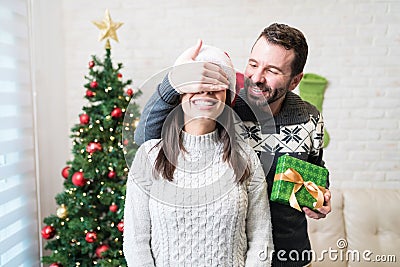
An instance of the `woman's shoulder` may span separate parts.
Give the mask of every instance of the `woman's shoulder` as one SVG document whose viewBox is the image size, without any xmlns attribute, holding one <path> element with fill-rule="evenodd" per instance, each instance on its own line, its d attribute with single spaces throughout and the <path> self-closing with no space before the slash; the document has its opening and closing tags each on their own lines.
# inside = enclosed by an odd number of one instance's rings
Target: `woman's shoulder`
<svg viewBox="0 0 400 267">
<path fill-rule="evenodd" d="M 139 149 L 145 150 L 142 152 L 150 153 L 154 150 L 158 150 L 156 151 L 158 152 L 161 146 L 162 142 L 162 140 L 160 139 L 152 139 L 148 140 L 141 145 Z"/>
<path fill-rule="evenodd" d="M 245 140 L 241 138 L 237 138 L 236 141 L 237 147 L 239 152 L 241 156 L 250 162 L 252 166 L 250 167 L 258 167 L 253 165 L 258 165 L 259 161 L 260 162 L 256 152 L 254 150 L 252 146 Z"/>
<path fill-rule="evenodd" d="M 152 182 L 153 172 L 152 172 L 154 164 L 160 148 L 159 144 L 161 140 L 159 139 L 152 139 L 145 142 L 140 146 L 136 152 L 135 156 L 130 168 L 128 181 L 133 182 L 143 189 L 148 189 L 148 187 Z"/>
<path fill-rule="evenodd" d="M 161 145 L 161 139 L 151 139 L 141 144 L 143 145 L 140 145 L 135 154 L 134 159 L 132 163 L 137 165 L 139 164 L 143 164 L 143 162 L 146 162 L 146 164 L 152 164 L 154 163 L 160 149 Z"/>
<path fill-rule="evenodd" d="M 248 177 L 246 185 L 248 186 L 248 190 L 253 190 L 253 189 L 258 187 L 258 185 L 265 183 L 265 176 L 264 172 L 262 168 L 261 162 L 257 154 L 249 143 L 242 139 L 238 139 L 240 140 L 237 140 L 237 145 L 238 151 L 241 156 L 247 163 L 249 167 L 250 171 L 250 177 Z"/>
</svg>

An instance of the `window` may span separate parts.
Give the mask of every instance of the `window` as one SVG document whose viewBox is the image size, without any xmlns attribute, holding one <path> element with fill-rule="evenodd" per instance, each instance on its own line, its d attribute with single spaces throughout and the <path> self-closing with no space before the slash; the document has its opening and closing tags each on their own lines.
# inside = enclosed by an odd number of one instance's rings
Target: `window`
<svg viewBox="0 0 400 267">
<path fill-rule="evenodd" d="M 29 0 L 6 0 L 0 2 L 0 266 L 4 267 L 27 266 L 39 266 L 39 242 L 37 196 L 36 184 L 34 120 L 35 112 L 31 77 L 30 34 L 29 27 L 30 23 L 29 6 Z"/>
</svg>

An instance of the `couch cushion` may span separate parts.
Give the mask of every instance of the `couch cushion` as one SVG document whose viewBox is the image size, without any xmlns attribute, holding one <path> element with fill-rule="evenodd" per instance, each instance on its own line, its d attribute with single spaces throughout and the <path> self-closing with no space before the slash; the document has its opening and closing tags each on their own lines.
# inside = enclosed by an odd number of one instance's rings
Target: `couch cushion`
<svg viewBox="0 0 400 267">
<path fill-rule="evenodd" d="M 344 208 L 343 212 L 348 245 L 347 250 L 354 252 L 353 255 L 359 253 L 360 257 L 359 261 L 349 254 L 349 266 L 395 266 L 395 263 L 377 264 L 374 257 L 383 255 L 387 258 L 394 254 L 399 262 L 400 256 L 399 252 L 400 248 L 400 189 L 364 189 L 360 190 L 352 189 L 342 190 Z M 371 259 L 371 262 L 367 262 L 363 257 L 363 252 L 367 253 L 366 257 Z M 372 251 L 370 255 L 368 251 Z"/>
<path fill-rule="evenodd" d="M 400 189 L 337 189 L 332 191 L 332 212 L 324 219 L 318 220 L 308 219 L 310 240 L 317 257 L 312 265 L 313 267 L 326 266 L 398 266 L 393 261 L 400 262 Z M 385 263 L 381 262 L 377 263 L 377 256 L 387 261 Z M 319 260 L 324 250 L 329 251 L 324 254 L 323 261 Z M 327 253 L 331 250 L 331 254 Z"/>
</svg>

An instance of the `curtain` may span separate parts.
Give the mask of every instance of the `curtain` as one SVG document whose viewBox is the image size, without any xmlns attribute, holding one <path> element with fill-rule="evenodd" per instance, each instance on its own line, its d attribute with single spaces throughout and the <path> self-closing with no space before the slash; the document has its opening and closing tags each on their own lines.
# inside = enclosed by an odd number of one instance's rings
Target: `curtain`
<svg viewBox="0 0 400 267">
<path fill-rule="evenodd" d="M 30 34 L 30 10 L 29 0 L 1 0 L 0 5 L 0 266 L 5 267 L 28 266 L 40 266 L 38 225 L 37 188 L 35 161 L 35 107 L 33 99 L 33 92 Z"/>
</svg>

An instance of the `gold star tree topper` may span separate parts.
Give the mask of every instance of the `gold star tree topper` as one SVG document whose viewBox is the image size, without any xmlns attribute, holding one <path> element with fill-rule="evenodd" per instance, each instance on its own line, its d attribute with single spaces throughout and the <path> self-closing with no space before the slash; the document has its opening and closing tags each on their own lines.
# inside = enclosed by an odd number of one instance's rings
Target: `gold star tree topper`
<svg viewBox="0 0 400 267">
<path fill-rule="evenodd" d="M 106 44 L 105 47 L 109 49 L 111 48 L 109 40 L 109 37 L 118 42 L 118 39 L 116 31 L 124 24 L 121 22 L 116 22 L 112 21 L 109 11 L 106 8 L 105 14 L 105 18 L 101 21 L 93 21 L 93 24 L 101 31 L 99 41 L 101 41 L 107 38 Z"/>
</svg>

